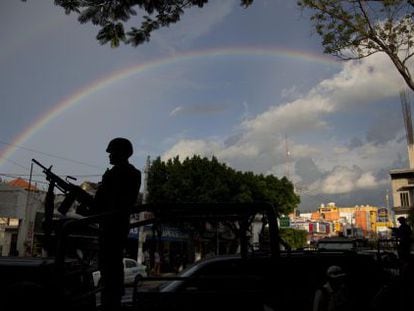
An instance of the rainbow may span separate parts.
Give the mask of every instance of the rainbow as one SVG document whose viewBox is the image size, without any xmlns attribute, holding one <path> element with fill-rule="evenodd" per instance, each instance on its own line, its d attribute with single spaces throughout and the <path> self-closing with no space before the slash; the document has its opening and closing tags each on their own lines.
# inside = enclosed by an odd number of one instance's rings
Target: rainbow
<svg viewBox="0 0 414 311">
<path fill-rule="evenodd" d="M 165 66 L 183 62 L 191 61 L 208 58 L 236 56 L 282 58 L 294 59 L 306 62 L 318 63 L 325 66 L 338 66 L 340 63 L 331 57 L 319 54 L 277 47 L 266 48 L 248 47 L 232 47 L 230 48 L 210 49 L 206 50 L 186 52 L 167 57 L 154 60 L 144 63 L 131 66 L 118 70 L 112 72 L 102 78 L 100 78 L 64 98 L 51 109 L 36 119 L 15 137 L 9 145 L 0 154 L 0 166 L 2 166 L 6 160 L 11 157 L 18 147 L 21 146 L 34 135 L 37 131 L 45 126 L 52 120 L 63 113 L 70 108 L 75 107 L 80 104 L 82 100 L 112 84 L 135 75 L 144 73 Z"/>
</svg>

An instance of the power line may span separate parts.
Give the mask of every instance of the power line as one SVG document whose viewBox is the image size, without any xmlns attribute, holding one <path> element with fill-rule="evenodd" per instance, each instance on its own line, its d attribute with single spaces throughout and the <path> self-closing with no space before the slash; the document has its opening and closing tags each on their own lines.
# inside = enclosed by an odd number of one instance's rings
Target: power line
<svg viewBox="0 0 414 311">
<path fill-rule="evenodd" d="M 42 184 L 47 185 L 49 184 L 49 182 L 44 180 L 33 180 L 32 178 L 31 182 L 32 180 L 32 183 L 38 184 Z M 23 180 L 28 181 L 30 180 L 28 178 L 22 178 Z M 4 176 L 6 175 L 2 175 L 0 176 Z M 10 176 L 5 176 L 8 177 Z M 4 183 L 4 180 L 3 181 Z M 6 182 L 7 184 L 7 181 Z"/>
<path fill-rule="evenodd" d="M 28 168 L 24 166 L 13 160 L 6 158 L 3 159 L 17 166 L 26 170 L 30 170 Z"/>
<path fill-rule="evenodd" d="M 30 177 L 30 174 L 26 174 L 12 173 L 0 173 L 0 176 L 13 177 Z M 33 177 L 39 177 L 44 176 L 44 174 L 32 174 Z"/>
<path fill-rule="evenodd" d="M 28 151 L 35 153 L 44 155 L 50 157 L 78 164 L 90 167 L 102 169 L 102 167 L 80 161 L 71 159 L 64 157 L 40 151 L 30 148 L 25 147 L 20 145 L 13 144 L 0 140 L 0 144 L 2 144 Z M 7 160 L 12 161 L 6 158 L 3 158 Z M 17 163 L 14 164 L 18 165 Z"/>
<path fill-rule="evenodd" d="M 95 177 L 100 177 L 103 175 L 101 174 L 61 174 L 56 176 L 65 177 L 69 175 L 72 177 L 78 178 Z M 30 177 L 30 174 L 26 174 L 10 173 L 0 173 L 0 176 L 11 177 L 22 177 L 22 178 L 26 177 Z M 33 177 L 40 177 L 44 176 L 44 174 L 32 174 Z"/>
</svg>

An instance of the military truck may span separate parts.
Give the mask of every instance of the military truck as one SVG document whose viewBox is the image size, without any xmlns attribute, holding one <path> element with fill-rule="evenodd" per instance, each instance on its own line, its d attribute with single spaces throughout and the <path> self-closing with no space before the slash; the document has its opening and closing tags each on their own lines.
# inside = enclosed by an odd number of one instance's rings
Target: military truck
<svg viewBox="0 0 414 311">
<path fill-rule="evenodd" d="M 95 294 L 96 290 L 93 285 L 92 271 L 97 268 L 80 255 L 82 248 L 90 250 L 97 247 L 96 239 L 90 227 L 81 228 L 82 220 L 66 218 L 57 219 L 54 215 L 54 191 L 55 187 L 60 189 L 73 201 L 69 194 L 71 187 L 69 183 L 63 180 L 51 172 L 51 168 L 47 169 L 35 160 L 34 162 L 42 166 L 49 182 L 49 186 L 45 201 L 45 208 L 43 226 L 44 232 L 41 240 L 45 256 L 31 257 L 0 257 L 0 298 L 1 308 L 5 310 L 24 310 L 25 307 L 36 310 L 94 310 L 96 303 Z M 64 204 L 72 204 L 66 200 Z"/>
<path fill-rule="evenodd" d="M 292 250 L 288 247 L 283 250 L 277 223 L 277 209 L 270 204 L 256 202 L 251 204 L 180 204 L 160 206 L 160 211 L 154 215 L 153 223 L 157 228 L 165 224 L 192 222 L 214 222 L 224 224 L 232 221 L 238 224 L 234 228 L 240 241 L 239 251 L 233 254 L 216 254 L 212 256 L 206 256 L 188 266 L 176 275 L 164 275 L 138 279 L 135 284 L 133 299 L 130 310 L 150 311 L 233 310 L 311 310 L 315 291 L 323 285 L 326 280 L 328 268 L 333 265 L 339 266 L 347 273 L 346 281 L 356 310 L 367 310 L 372 299 L 387 279 L 380 262 L 370 255 L 340 250 L 328 252 Z M 263 230 L 255 231 L 263 237 L 259 241 L 259 248 L 253 247 L 254 240 L 253 223 L 258 220 L 262 223 Z M 222 230 L 223 239 L 226 232 Z M 218 234 L 220 226 L 216 226 Z M 158 238 L 162 242 L 162 235 Z"/>
<path fill-rule="evenodd" d="M 95 310 L 95 296 L 91 274 L 77 259 L 67 259 L 64 263 L 64 274 L 60 274 L 57 267 L 55 258 L 4 257 L 0 257 L 0 273 L 1 277 L 0 290 L 0 298 L 2 309 L 7 310 L 46 310 Z"/>
</svg>

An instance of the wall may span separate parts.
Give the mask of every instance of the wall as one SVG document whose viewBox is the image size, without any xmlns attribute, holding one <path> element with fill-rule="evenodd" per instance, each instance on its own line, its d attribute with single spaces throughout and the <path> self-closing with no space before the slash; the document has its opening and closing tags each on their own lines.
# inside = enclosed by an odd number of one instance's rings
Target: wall
<svg viewBox="0 0 414 311">
<path fill-rule="evenodd" d="M 17 249 L 20 256 L 26 255 L 27 243 L 31 244 L 31 236 L 33 231 L 35 212 L 43 207 L 43 201 L 44 193 L 30 192 L 21 188 L 12 186 L 5 184 L 0 184 L 0 217 L 15 218 L 20 219 L 17 238 Z M 6 233 L 2 242 L 3 246 L 2 254 L 8 254 L 10 247 L 10 238 Z"/>
</svg>

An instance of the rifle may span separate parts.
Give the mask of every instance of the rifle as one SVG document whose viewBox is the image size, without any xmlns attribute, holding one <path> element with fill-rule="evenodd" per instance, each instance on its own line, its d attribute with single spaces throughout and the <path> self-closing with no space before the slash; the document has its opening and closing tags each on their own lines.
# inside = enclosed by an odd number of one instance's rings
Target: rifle
<svg viewBox="0 0 414 311">
<path fill-rule="evenodd" d="M 48 197 L 45 202 L 51 201 L 53 202 L 48 204 L 53 204 L 54 195 L 53 193 L 54 187 L 58 188 L 66 197 L 58 208 L 58 211 L 63 215 L 65 215 L 74 202 L 77 201 L 87 206 L 91 206 L 93 202 L 92 196 L 78 186 L 73 184 L 68 181 L 63 179 L 51 171 L 52 167 L 47 168 L 35 159 L 32 159 L 32 163 L 33 162 L 43 169 L 43 172 L 46 176 L 46 180 L 50 181 L 49 182 Z M 50 218 L 53 217 L 53 206 L 51 207 L 46 206 L 45 216 Z M 75 180 L 75 178 L 68 176 L 68 178 Z"/>
</svg>

